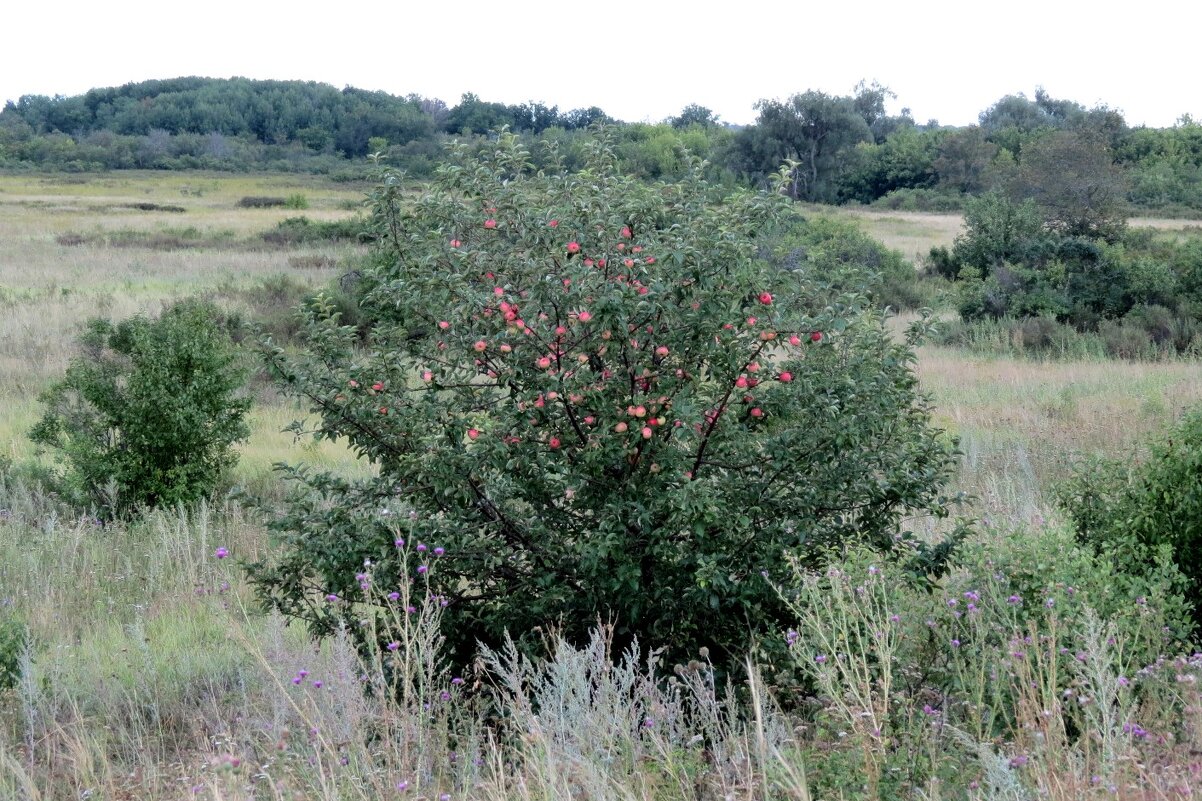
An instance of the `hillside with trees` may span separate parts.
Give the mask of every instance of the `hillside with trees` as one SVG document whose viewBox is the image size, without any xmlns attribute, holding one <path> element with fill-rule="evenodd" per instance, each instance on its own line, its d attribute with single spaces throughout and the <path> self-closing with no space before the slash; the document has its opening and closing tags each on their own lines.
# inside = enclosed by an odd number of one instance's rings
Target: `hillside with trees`
<svg viewBox="0 0 1202 801">
<path fill-rule="evenodd" d="M 0 168 L 84 171 L 142 169 L 288 170 L 362 177 L 368 153 L 385 153 L 390 164 L 417 178 L 429 177 L 447 138 L 474 139 L 506 127 L 522 136 L 540 167 L 554 159 L 568 171 L 582 163 L 583 130 L 599 122 L 611 125 L 624 171 L 646 179 L 681 177 L 685 169 L 684 150 L 709 161 L 710 179 L 726 184 L 765 187 L 784 161 L 791 163 L 789 193 L 808 202 L 874 204 L 892 208 L 941 211 L 961 209 L 966 198 L 999 189 L 1009 193 L 1042 192 L 1045 181 L 1083 179 L 1086 193 L 1097 183 L 1109 202 L 1178 215 L 1202 210 L 1202 126 L 1185 115 L 1171 128 L 1130 127 L 1118 110 L 1054 98 L 1041 89 L 1032 96 L 1007 95 L 980 113 L 978 125 L 955 127 L 914 120 L 907 109 L 890 116 L 884 106 L 895 95 L 883 85 L 862 83 L 846 96 L 808 90 L 784 99 L 760 99 L 756 123 L 745 126 L 726 125 L 709 109 L 693 103 L 659 123 L 623 123 L 596 106 L 562 111 L 538 101 L 509 105 L 466 94 L 454 105 L 417 95 L 401 96 L 311 82 L 186 77 L 95 89 L 75 97 L 24 96 L 0 110 Z"/>
</svg>

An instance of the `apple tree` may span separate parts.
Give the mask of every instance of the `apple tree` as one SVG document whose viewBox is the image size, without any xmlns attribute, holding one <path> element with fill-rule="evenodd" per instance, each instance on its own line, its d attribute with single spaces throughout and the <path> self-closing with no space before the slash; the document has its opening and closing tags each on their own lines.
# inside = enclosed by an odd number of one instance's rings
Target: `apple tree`
<svg viewBox="0 0 1202 801">
<path fill-rule="evenodd" d="M 773 585 L 787 576 L 787 554 L 816 564 L 833 549 L 854 542 L 903 553 L 911 564 L 936 556 L 902 528 L 911 514 L 946 514 L 955 445 L 935 429 L 911 368 L 912 347 L 891 335 L 862 293 L 825 288 L 822 275 L 779 270 L 758 257 L 757 238 L 783 223 L 790 203 L 778 194 L 743 192 L 723 199 L 695 173 L 683 182 L 650 185 L 616 173 L 613 152 L 602 136 L 590 141 L 588 165 L 578 173 L 534 172 L 519 141 L 505 133 L 482 155 L 455 147 L 432 186 L 418 197 L 405 196 L 397 175 L 387 175 L 373 197 L 379 248 L 365 277 L 364 312 L 375 321 L 367 345 L 317 303 L 307 313 L 308 348 L 300 356 L 269 347 L 268 361 L 286 389 L 310 406 L 315 436 L 345 442 L 376 469 L 361 481 L 296 467 L 284 468 L 295 483 L 287 502 L 270 517 L 276 549 L 250 572 L 266 602 L 324 632 L 370 613 L 371 598 L 419 574 L 443 605 L 447 639 L 467 659 L 475 642 L 527 637 L 548 624 L 575 639 L 602 620 L 613 620 L 619 635 L 678 650 L 703 646 L 739 660 L 753 635 L 782 630 L 790 618 Z"/>
</svg>

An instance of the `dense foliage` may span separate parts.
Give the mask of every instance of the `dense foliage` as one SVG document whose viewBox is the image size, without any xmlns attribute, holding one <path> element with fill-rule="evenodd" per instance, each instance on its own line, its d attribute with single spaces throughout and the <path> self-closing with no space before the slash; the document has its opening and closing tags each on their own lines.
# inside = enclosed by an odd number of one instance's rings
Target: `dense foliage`
<svg viewBox="0 0 1202 801">
<path fill-rule="evenodd" d="M 1202 240 L 1160 236 L 1148 229 L 1125 229 L 1125 218 L 1103 192 L 1092 196 L 1096 202 L 1085 203 L 1075 191 L 1065 190 L 1054 203 L 1045 194 L 1019 202 L 1001 193 L 989 193 L 966 203 L 964 231 L 951 250 L 935 248 L 928 262 L 933 270 L 959 282 L 959 311 L 970 327 L 958 329 L 959 336 L 969 336 L 989 320 L 1019 321 L 1011 330 L 1031 350 L 1050 349 L 1059 337 L 1058 325 L 1096 336 L 1107 354 L 1127 358 L 1202 353 Z M 1068 217 L 1079 221 L 1075 226 L 1065 223 Z"/>
<path fill-rule="evenodd" d="M 237 457 L 232 447 L 249 433 L 244 417 L 250 401 L 241 394 L 245 376 L 227 335 L 216 323 L 216 309 L 206 304 L 187 300 L 167 309 L 156 321 L 138 316 L 115 324 L 105 319 L 92 319 L 81 341 L 84 353 L 69 366 L 64 378 L 42 394 L 47 411 L 30 433 L 32 440 L 57 452 L 66 466 L 65 487 L 82 502 L 114 515 L 141 508 L 193 502 L 213 493 Z"/>
<path fill-rule="evenodd" d="M 274 349 L 269 361 L 287 389 L 312 405 L 318 437 L 341 439 L 378 467 L 378 476 L 361 482 L 295 468 L 296 493 L 270 523 L 278 544 L 273 561 L 255 566 L 254 577 L 269 603 L 325 632 L 364 613 L 358 602 L 420 573 L 446 605 L 447 634 L 465 659 L 477 639 L 496 644 L 506 631 L 525 639 L 548 623 L 579 640 L 599 618 L 615 618 L 620 635 L 683 651 L 705 644 L 723 659 L 741 660 L 751 636 L 785 628 L 789 617 L 774 588 L 789 553 L 812 565 L 833 547 L 857 541 L 933 565 L 946 554 L 911 540 L 902 526 L 903 514 L 948 512 L 944 486 L 954 463 L 951 443 L 934 428 L 910 367 L 914 353 L 891 335 L 858 286 L 825 287 L 821 271 L 783 271 L 757 256 L 756 233 L 772 229 L 782 210 L 780 196 L 742 193 L 721 200 L 696 172 L 684 182 L 650 185 L 618 173 L 609 143 L 594 141 L 586 168 L 576 173 L 535 173 L 517 137 L 506 135 L 479 159 L 460 146 L 427 195 L 402 207 L 395 175 L 377 190 L 374 220 L 381 244 L 364 303 L 376 323 L 364 350 L 356 332 L 317 307 L 308 314 L 308 352 L 296 358 Z"/>
<path fill-rule="evenodd" d="M 1133 463 L 1127 460 L 1095 461 L 1085 465 L 1061 488 L 1060 501 L 1073 520 L 1079 539 L 1113 562 L 1120 569 L 1120 580 L 1143 590 L 1166 563 L 1174 565 L 1185 576 L 1184 595 L 1195 626 L 1202 621 L 1202 409 L 1195 409 L 1184 417 L 1164 438 L 1152 444 L 1146 459 Z"/>
</svg>

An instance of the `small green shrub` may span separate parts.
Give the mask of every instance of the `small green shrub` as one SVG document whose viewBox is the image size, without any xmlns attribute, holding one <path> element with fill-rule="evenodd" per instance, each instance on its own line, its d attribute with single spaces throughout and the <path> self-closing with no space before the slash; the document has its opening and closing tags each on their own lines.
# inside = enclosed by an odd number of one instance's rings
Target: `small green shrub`
<svg viewBox="0 0 1202 801">
<path fill-rule="evenodd" d="M 847 289 L 863 288 L 880 308 L 913 309 L 929 304 L 931 293 L 920 283 L 917 271 L 898 251 L 888 249 L 860 229 L 855 223 L 823 217 L 811 218 L 790 217 L 761 247 L 762 252 L 773 265 L 795 274 L 801 282 L 819 283 L 834 294 Z"/>
<path fill-rule="evenodd" d="M 283 207 L 293 210 L 307 210 L 309 207 L 309 202 L 306 196 L 301 193 L 295 193 L 284 199 Z"/>
<path fill-rule="evenodd" d="M 241 208 L 269 208 L 288 207 L 288 198 L 284 197 L 264 196 L 245 196 L 238 201 L 237 206 Z"/>
<path fill-rule="evenodd" d="M 358 217 L 332 221 L 316 221 L 302 216 L 288 218 L 279 222 L 275 228 L 263 233 L 262 238 L 269 243 L 279 245 L 295 245 L 322 242 L 369 242 L 373 238 L 366 230 L 366 223 Z"/>
<path fill-rule="evenodd" d="M 21 676 L 21 661 L 23 652 L 27 646 L 28 630 L 24 623 L 9 611 L 0 606 L 0 692 L 15 687 Z M 8 599 L 0 599 L 1 605 Z"/>
<path fill-rule="evenodd" d="M 1147 458 L 1140 463 L 1125 461 L 1092 461 L 1084 465 L 1058 489 L 1058 500 L 1074 522 L 1079 539 L 1113 562 L 1132 581 L 1145 581 L 1167 557 L 1188 580 L 1184 595 L 1195 624 L 1202 622 L 1202 409 L 1195 409 L 1185 415 L 1167 435 L 1151 445 Z"/>
<path fill-rule="evenodd" d="M 66 465 L 65 481 L 80 501 L 120 514 L 135 509 L 193 501 L 212 493 L 237 458 L 232 446 L 249 433 L 244 418 L 250 400 L 239 395 L 245 379 L 229 337 L 217 326 L 218 313 L 211 305 L 187 300 L 167 309 L 157 321 L 138 316 L 116 324 L 100 319 L 91 320 L 81 341 L 84 353 L 72 362 L 64 378 L 41 395 L 47 411 L 30 433 L 32 441 L 57 451 Z"/>
</svg>

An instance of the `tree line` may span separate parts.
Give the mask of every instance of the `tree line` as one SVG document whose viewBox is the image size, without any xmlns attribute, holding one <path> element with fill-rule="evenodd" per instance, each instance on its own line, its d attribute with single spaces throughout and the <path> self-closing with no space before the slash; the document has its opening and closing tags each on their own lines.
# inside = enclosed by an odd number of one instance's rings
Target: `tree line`
<svg viewBox="0 0 1202 801">
<path fill-rule="evenodd" d="M 827 203 L 866 203 L 921 210 L 958 209 L 968 196 L 1032 185 L 1033 173 L 1067 164 L 1088 184 L 1097 177 L 1122 202 L 1160 211 L 1202 210 L 1202 126 L 1186 115 L 1169 128 L 1131 127 L 1115 109 L 1054 98 L 1043 91 L 1005 96 L 980 113 L 977 125 L 958 127 L 916 121 L 907 109 L 890 116 L 884 107 L 893 94 L 883 85 L 862 83 L 846 96 L 810 90 L 782 99 L 760 100 L 754 125 L 726 125 L 708 108 L 694 104 L 660 123 L 622 123 L 595 106 L 564 111 L 540 102 L 506 105 L 466 93 L 456 105 L 414 94 L 401 96 L 311 82 L 188 78 L 133 83 L 70 97 L 25 96 L 0 110 L 0 167 L 78 170 L 128 169 L 280 169 L 362 177 L 364 156 L 378 152 L 416 178 L 430 175 L 448 137 L 485 137 L 504 126 L 527 139 L 534 159 L 573 169 L 584 161 L 584 130 L 597 123 L 611 124 L 623 170 L 648 179 L 678 179 L 688 168 L 685 150 L 708 161 L 711 180 L 733 185 L 766 185 L 784 162 L 789 164 L 788 192 L 799 200 Z"/>
</svg>

